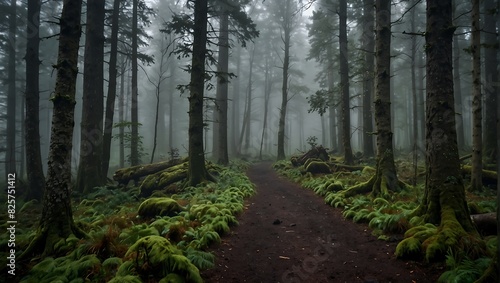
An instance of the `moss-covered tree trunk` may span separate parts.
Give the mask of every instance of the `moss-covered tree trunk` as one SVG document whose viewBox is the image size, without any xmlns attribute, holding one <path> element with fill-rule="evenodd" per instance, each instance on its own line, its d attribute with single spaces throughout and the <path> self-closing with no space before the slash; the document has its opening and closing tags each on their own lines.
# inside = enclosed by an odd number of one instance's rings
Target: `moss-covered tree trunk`
<svg viewBox="0 0 500 283">
<path fill-rule="evenodd" d="M 393 142 L 393 134 L 391 128 L 391 114 L 390 107 L 391 103 L 390 76 L 391 25 L 390 17 L 391 13 L 391 4 L 390 0 L 378 0 L 376 3 L 376 86 L 375 109 L 375 120 L 377 131 L 377 170 L 374 185 L 372 189 L 372 194 L 377 195 L 381 194 L 384 195 L 391 191 L 396 191 L 400 190 L 394 161 Z"/>
<path fill-rule="evenodd" d="M 205 166 L 205 158 L 203 144 L 203 103 L 205 75 L 205 64 L 207 33 L 207 14 L 208 7 L 207 0 L 196 0 L 194 6 L 194 30 L 193 34 L 194 40 L 193 44 L 192 65 L 190 85 L 189 108 L 189 176 L 188 185 L 196 185 L 205 180 L 209 175 Z"/>
<path fill-rule="evenodd" d="M 81 31 L 81 0 L 65 0 L 60 21 L 60 29 L 58 59 L 56 67 L 57 71 L 57 77 L 54 95 L 51 99 L 53 103 L 53 113 L 46 189 L 43 199 L 43 209 L 37 235 L 23 255 L 42 252 L 45 257 L 53 253 L 54 244 L 72 234 L 83 236 L 82 232 L 75 226 L 72 215 L 70 181 L 71 183 L 71 155 L 74 120 L 75 94 L 78 58 L 79 42 Z"/>
<path fill-rule="evenodd" d="M 457 252 L 466 251 L 470 257 L 477 256 L 481 246 L 476 229 L 472 223 L 467 206 L 463 181 L 461 176 L 455 124 L 452 65 L 452 37 L 455 29 L 452 25 L 452 9 L 451 0 L 436 1 L 428 0 L 427 5 L 426 49 L 427 59 L 426 142 L 426 180 L 424 196 L 421 204 L 415 213 L 423 218 L 424 222 L 436 224 L 438 228 L 434 234 L 424 239 L 419 239 L 416 235 L 410 236 L 399 244 L 396 251 L 397 256 L 404 256 L 417 245 L 426 253 L 426 260 L 443 259 L 450 248 Z"/>
<path fill-rule="evenodd" d="M 368 181 L 352 187 L 345 192 L 345 196 L 355 195 L 354 194 L 371 192 L 374 197 L 381 196 L 386 196 L 392 191 L 399 191 L 404 184 L 398 180 L 394 159 L 393 146 L 393 134 L 391 128 L 391 115 L 390 106 L 391 102 L 390 77 L 390 67 L 391 23 L 390 0 L 378 0 L 376 3 L 376 39 L 375 43 L 376 65 L 376 75 L 375 120 L 377 132 L 377 161 L 376 174 Z"/>
<path fill-rule="evenodd" d="M 474 231 L 466 205 L 464 185 L 460 173 L 460 166 L 456 135 L 453 89 L 452 62 L 452 37 L 455 29 L 452 25 L 451 16 L 451 0 L 441 1 L 433 1 L 427 0 L 427 22 L 426 43 L 427 65 L 426 136 L 426 150 L 427 154 L 426 161 L 427 165 L 425 194 L 422 205 L 422 213 L 425 217 L 426 222 L 441 224 L 443 211 L 453 212 L 456 219 L 466 231 Z"/>
<path fill-rule="evenodd" d="M 87 0 L 86 38 L 84 60 L 84 81 L 81 130 L 81 135 L 80 158 L 76 183 L 76 190 L 85 193 L 89 193 L 93 188 L 103 184 L 105 180 L 102 175 L 101 165 L 103 128 L 103 85 L 104 75 L 103 71 L 104 51 L 104 1 L 98 0 Z"/>
<path fill-rule="evenodd" d="M 33 199 L 42 200 L 43 195 L 45 188 L 45 178 L 43 172 L 40 147 L 39 114 L 39 69 L 40 64 L 39 53 L 39 45 L 40 41 L 39 34 L 39 28 L 40 24 L 39 19 L 41 2 L 38 0 L 28 0 L 27 22 L 27 36 L 26 54 L 25 58 L 26 62 L 26 117 L 25 121 L 26 133 L 25 139 L 26 145 L 26 159 L 28 182 L 28 190 L 27 199 Z"/>
</svg>

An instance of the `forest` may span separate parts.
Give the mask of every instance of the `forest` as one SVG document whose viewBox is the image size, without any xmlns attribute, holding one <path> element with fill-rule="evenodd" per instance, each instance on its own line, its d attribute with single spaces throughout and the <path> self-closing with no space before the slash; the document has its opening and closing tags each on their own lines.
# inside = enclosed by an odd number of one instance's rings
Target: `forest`
<svg viewBox="0 0 500 283">
<path fill-rule="evenodd" d="M 496 0 L 374 0 L 56 0 L 0 0 L 0 150 L 2 195 L 0 249 L 3 279 L 14 282 L 319 282 L 500 282 L 500 162 L 500 36 L 500 1 Z"/>
</svg>

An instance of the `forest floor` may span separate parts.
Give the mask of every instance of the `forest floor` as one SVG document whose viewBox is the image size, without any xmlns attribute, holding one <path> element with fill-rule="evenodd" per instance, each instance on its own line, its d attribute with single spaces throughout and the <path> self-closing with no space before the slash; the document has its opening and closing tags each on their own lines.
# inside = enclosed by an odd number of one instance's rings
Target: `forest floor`
<svg viewBox="0 0 500 283">
<path fill-rule="evenodd" d="M 259 163 L 253 165 L 247 172 L 250 179 L 256 186 L 256 195 L 248 199 L 245 205 L 245 210 L 238 219 L 239 225 L 231 230 L 230 234 L 223 236 L 222 243 L 212 248 L 216 258 L 215 267 L 202 272 L 202 276 L 206 282 L 219 282 L 223 283 L 236 282 L 317 282 L 435 282 L 443 270 L 437 266 L 427 266 L 420 262 L 399 260 L 395 258 L 394 253 L 397 242 L 382 241 L 371 235 L 371 229 L 365 224 L 356 224 L 342 216 L 341 210 L 325 204 L 323 199 L 310 190 L 305 189 L 277 175 L 269 163 Z"/>
</svg>

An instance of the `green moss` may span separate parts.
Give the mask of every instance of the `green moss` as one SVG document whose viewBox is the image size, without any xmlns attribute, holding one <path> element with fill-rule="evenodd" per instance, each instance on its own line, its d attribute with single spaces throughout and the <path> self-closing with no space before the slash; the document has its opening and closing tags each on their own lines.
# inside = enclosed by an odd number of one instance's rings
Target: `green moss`
<svg viewBox="0 0 500 283">
<path fill-rule="evenodd" d="M 166 216 L 171 216 L 176 215 L 178 212 L 182 211 L 182 207 L 173 199 L 169 198 L 150 198 L 141 203 L 138 210 L 138 215 L 142 217 Z"/>
<path fill-rule="evenodd" d="M 419 258 L 421 254 L 422 245 L 420 241 L 415 238 L 411 237 L 405 239 L 398 244 L 396 248 L 395 255 L 399 258 Z"/>
<path fill-rule="evenodd" d="M 332 183 L 328 184 L 327 189 L 326 187 L 327 192 L 335 192 L 340 191 L 344 189 L 343 184 L 339 181 L 335 181 Z"/>
<path fill-rule="evenodd" d="M 159 283 L 182 283 L 186 282 L 183 277 L 175 273 L 170 273 L 165 277 L 160 280 Z"/>
</svg>

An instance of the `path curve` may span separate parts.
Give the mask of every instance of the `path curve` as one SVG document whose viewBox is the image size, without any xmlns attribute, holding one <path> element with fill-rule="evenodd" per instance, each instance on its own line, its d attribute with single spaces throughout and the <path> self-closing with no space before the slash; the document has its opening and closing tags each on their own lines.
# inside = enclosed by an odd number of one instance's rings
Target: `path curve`
<svg viewBox="0 0 500 283">
<path fill-rule="evenodd" d="M 233 282 L 260 282 L 264 283 L 279 282 L 350 282 L 436 282 L 436 273 L 422 267 L 419 263 L 397 260 L 393 254 L 396 244 L 377 240 L 366 225 L 359 225 L 343 218 L 340 210 L 327 206 L 322 198 L 276 174 L 269 163 L 260 163 L 252 166 L 247 173 L 250 179 L 256 186 L 256 195 L 248 199 L 245 210 L 239 218 L 239 225 L 233 228 L 229 235 L 224 236 L 221 244 L 215 247 L 213 251 L 217 258 L 215 267 L 201 273 L 206 282 L 228 283 Z"/>
</svg>

